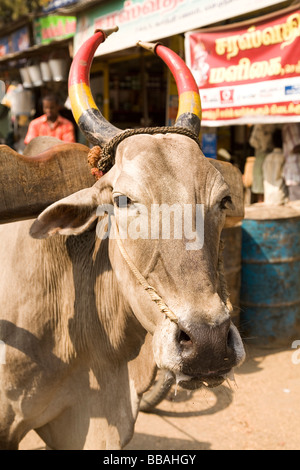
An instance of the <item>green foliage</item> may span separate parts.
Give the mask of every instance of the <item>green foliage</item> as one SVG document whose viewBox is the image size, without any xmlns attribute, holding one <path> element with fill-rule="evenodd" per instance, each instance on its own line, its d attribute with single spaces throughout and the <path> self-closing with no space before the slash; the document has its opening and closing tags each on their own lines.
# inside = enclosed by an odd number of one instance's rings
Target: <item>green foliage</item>
<svg viewBox="0 0 300 470">
<path fill-rule="evenodd" d="M 38 13 L 42 8 L 48 4 L 50 0 L 0 0 L 0 22 L 2 25 L 9 24 L 9 22 L 17 20 L 22 17 L 27 16 L 30 14 Z"/>
</svg>

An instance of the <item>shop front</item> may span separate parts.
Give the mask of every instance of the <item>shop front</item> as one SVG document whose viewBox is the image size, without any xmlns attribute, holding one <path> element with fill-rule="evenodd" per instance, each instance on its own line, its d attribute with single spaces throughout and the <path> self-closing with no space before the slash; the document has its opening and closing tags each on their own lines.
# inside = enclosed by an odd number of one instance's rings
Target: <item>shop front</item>
<svg viewBox="0 0 300 470">
<path fill-rule="evenodd" d="M 76 33 L 74 37 L 74 54 L 86 39 L 90 37 L 97 28 L 104 29 L 119 27 L 118 32 L 113 34 L 97 49 L 91 72 L 92 91 L 102 97 L 104 116 L 120 127 L 133 127 L 151 124 L 172 124 L 175 120 L 178 104 L 176 87 L 158 58 L 141 52 L 136 46 L 138 40 L 155 42 L 160 41 L 184 57 L 184 33 L 192 29 L 218 23 L 223 24 L 231 19 L 233 10 L 236 16 L 266 8 L 271 8 L 279 3 L 273 0 L 247 2 L 234 0 L 217 2 L 192 0 L 187 1 L 177 0 L 145 0 L 129 1 L 114 0 L 109 2 L 104 1 L 86 10 L 81 9 L 77 15 Z M 204 130 L 203 144 L 210 156 L 216 158 L 219 149 L 230 145 L 235 136 L 228 128 L 230 123 L 221 123 L 226 129 L 213 130 L 210 122 L 210 129 L 206 129 L 205 118 L 203 122 Z M 241 140 L 241 152 L 244 151 L 245 136 L 237 132 L 237 139 Z M 100 79 L 94 81 L 102 84 L 102 89 L 93 89 L 93 80 L 98 75 Z M 79 7 L 67 10 L 75 14 Z M 102 68 L 106 70 L 108 80 L 106 82 Z M 225 152 L 221 158 L 227 158 Z"/>
<path fill-rule="evenodd" d="M 194 75 L 202 95 L 203 115 L 203 120 L 208 126 L 264 122 L 273 123 L 300 121 L 300 90 L 299 86 L 300 66 L 299 56 L 295 52 L 299 48 L 300 9 L 293 7 L 285 12 L 281 12 L 242 23 L 186 33 L 186 61 Z"/>
<path fill-rule="evenodd" d="M 0 123 L 0 137 L 2 143 L 6 143 L 22 153 L 24 147 L 24 139 L 30 120 L 43 114 L 41 98 L 49 93 L 56 93 L 62 106 L 66 102 L 68 94 L 67 81 L 68 73 L 72 58 L 72 42 L 76 26 L 76 17 L 71 17 L 51 15 L 47 17 L 43 16 L 27 21 L 19 27 L 13 25 L 8 28 L 0 40 L 1 47 L 0 52 L 0 78 L 6 85 L 6 93 L 1 109 L 3 117 Z M 72 120 L 72 112 L 63 107 L 63 113 L 66 113 Z"/>
<path fill-rule="evenodd" d="M 283 124 L 300 122 L 300 66 L 299 55 L 295 52 L 299 49 L 300 13 L 299 7 L 290 7 L 280 11 L 240 23 L 188 32 L 185 35 L 185 57 L 198 85 L 202 103 L 202 122 L 204 133 L 215 138 L 208 139 L 215 145 L 216 157 L 225 142 L 226 149 L 243 171 L 246 157 L 254 156 L 255 148 L 250 136 L 254 126 L 259 125 L 269 126 L 270 129 L 281 128 Z M 229 130 L 231 137 L 224 142 L 224 127 Z"/>
<path fill-rule="evenodd" d="M 118 127 L 122 129 L 153 125 L 165 125 L 165 113 L 167 88 L 166 71 L 163 63 L 157 60 L 157 58 L 140 50 L 138 53 L 129 54 L 124 57 L 113 58 L 104 63 L 96 60 L 92 67 L 91 74 L 91 87 L 96 103 L 106 117 Z"/>
</svg>

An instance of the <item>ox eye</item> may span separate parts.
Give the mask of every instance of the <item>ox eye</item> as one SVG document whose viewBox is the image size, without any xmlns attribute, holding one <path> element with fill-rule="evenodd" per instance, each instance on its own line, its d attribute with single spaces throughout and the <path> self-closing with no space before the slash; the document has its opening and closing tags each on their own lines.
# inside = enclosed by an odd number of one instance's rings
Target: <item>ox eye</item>
<svg viewBox="0 0 300 470">
<path fill-rule="evenodd" d="M 229 207 L 232 202 L 232 200 L 230 196 L 228 195 L 229 196 L 225 196 L 220 202 L 220 208 L 221 210 L 225 210 L 225 209 L 229 208 Z"/>
<path fill-rule="evenodd" d="M 124 195 L 117 195 L 119 196 L 115 196 L 113 200 L 114 200 L 114 204 L 119 208 L 126 208 L 130 206 L 132 202 L 131 199 Z"/>
</svg>

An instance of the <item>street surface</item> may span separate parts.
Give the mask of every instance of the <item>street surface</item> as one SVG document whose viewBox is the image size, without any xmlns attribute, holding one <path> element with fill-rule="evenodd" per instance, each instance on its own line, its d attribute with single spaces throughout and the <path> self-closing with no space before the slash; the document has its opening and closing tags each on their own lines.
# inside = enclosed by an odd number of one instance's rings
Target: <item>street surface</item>
<svg viewBox="0 0 300 470">
<path fill-rule="evenodd" d="M 226 383 L 215 389 L 203 389 L 191 392 L 173 386 L 167 398 L 156 408 L 156 412 L 150 414 L 140 413 L 137 420 L 134 438 L 125 448 L 129 450 L 284 450 L 300 450 L 300 350 L 290 348 L 280 349 L 259 349 L 246 344 L 247 360 L 236 373 L 236 385 L 232 382 Z M 33 431 L 23 439 L 20 448 L 24 450 L 33 449 L 44 449 L 44 444 Z"/>
</svg>

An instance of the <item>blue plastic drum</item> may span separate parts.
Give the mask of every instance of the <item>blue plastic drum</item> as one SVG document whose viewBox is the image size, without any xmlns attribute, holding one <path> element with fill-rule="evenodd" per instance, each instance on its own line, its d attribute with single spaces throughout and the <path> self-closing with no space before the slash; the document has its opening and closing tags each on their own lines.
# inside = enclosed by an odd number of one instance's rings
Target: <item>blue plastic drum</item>
<svg viewBox="0 0 300 470">
<path fill-rule="evenodd" d="M 240 325 L 241 333 L 247 337 L 250 343 L 268 346 L 278 344 L 287 344 L 293 339 L 300 338 L 299 326 L 300 322 L 300 201 L 297 203 L 290 203 L 284 206 L 269 206 L 262 204 L 254 204 L 246 209 L 245 218 L 242 223 L 242 251 L 241 302 Z"/>
</svg>

